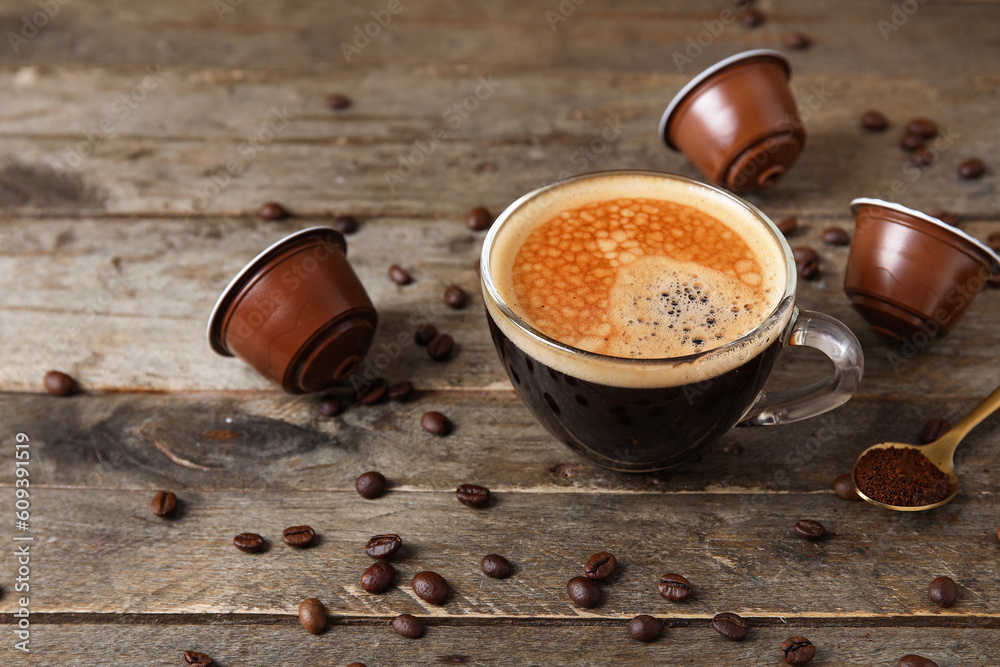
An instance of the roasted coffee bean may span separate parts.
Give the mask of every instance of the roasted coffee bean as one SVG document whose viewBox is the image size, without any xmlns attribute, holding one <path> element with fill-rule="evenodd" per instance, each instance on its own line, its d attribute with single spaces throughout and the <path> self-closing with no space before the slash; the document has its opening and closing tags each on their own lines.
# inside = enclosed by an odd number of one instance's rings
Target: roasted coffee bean
<svg viewBox="0 0 1000 667">
<path fill-rule="evenodd" d="M 822 240 L 828 244 L 842 246 L 849 245 L 851 241 L 847 232 L 843 229 L 839 227 L 832 227 L 822 231 Z"/>
<path fill-rule="evenodd" d="M 151 510 L 154 515 L 161 517 L 168 517 L 176 510 L 177 500 L 175 493 L 160 490 L 155 494 L 151 502 Z"/>
<path fill-rule="evenodd" d="M 913 654 L 908 654 L 899 659 L 898 663 L 898 667 L 938 667 L 937 663 L 927 658 Z"/>
<path fill-rule="evenodd" d="M 752 28 L 761 25 L 765 19 L 764 15 L 760 11 L 750 8 L 743 12 L 741 19 L 744 26 Z"/>
<path fill-rule="evenodd" d="M 642 642 L 651 642 L 655 641 L 662 635 L 664 626 L 662 621 L 649 615 L 638 615 L 630 620 L 627 627 L 628 633 L 632 639 Z"/>
<path fill-rule="evenodd" d="M 711 623 L 713 628 L 720 634 L 728 639 L 735 640 L 742 640 L 747 636 L 749 629 L 748 623 L 741 617 L 734 613 L 726 612 L 715 615 Z"/>
<path fill-rule="evenodd" d="M 282 540 L 286 545 L 298 548 L 303 548 L 309 546 L 315 540 L 315 532 L 310 526 L 304 525 L 286 528 L 282 533 Z"/>
<path fill-rule="evenodd" d="M 444 302 L 450 307 L 456 309 L 461 309 L 467 304 L 467 294 L 462 288 L 456 285 L 449 285 L 445 290 L 443 296 Z"/>
<path fill-rule="evenodd" d="M 808 48 L 812 43 L 810 37 L 800 32 L 787 33 L 783 38 L 783 43 L 787 48 L 795 50 L 800 50 Z"/>
<path fill-rule="evenodd" d="M 944 223 L 954 227 L 958 227 L 961 221 L 960 217 L 958 215 L 943 209 L 933 209 L 929 214 L 932 217 L 936 218 Z"/>
<path fill-rule="evenodd" d="M 352 104 L 351 100 L 346 95 L 339 93 L 331 93 L 325 97 L 325 103 L 328 108 L 332 110 L 339 110 L 347 108 Z"/>
<path fill-rule="evenodd" d="M 251 533 L 241 533 L 233 538 L 234 546 L 240 550 L 249 553 L 259 552 L 263 547 L 265 543 L 263 538 L 259 534 Z"/>
<path fill-rule="evenodd" d="M 366 499 L 373 499 L 382 495 L 386 488 L 386 478 L 381 473 L 374 471 L 370 471 L 364 473 L 357 478 L 355 484 L 355 489 L 360 496 Z"/>
<path fill-rule="evenodd" d="M 987 237 L 986 241 L 986 245 L 996 252 L 1000 253 L 1000 233 L 992 233 Z"/>
<path fill-rule="evenodd" d="M 917 117 L 908 121 L 905 127 L 907 133 L 918 135 L 925 138 L 929 138 L 935 136 L 938 131 L 938 125 L 933 120 L 923 117 Z"/>
<path fill-rule="evenodd" d="M 914 150 L 910 157 L 910 161 L 914 164 L 920 167 L 926 167 L 931 165 L 934 160 L 934 154 L 924 146 L 920 146 L 915 149 Z"/>
<path fill-rule="evenodd" d="M 365 553 L 372 558 L 390 558 L 399 550 L 402 545 L 402 541 L 399 535 L 393 534 L 374 535 L 366 542 Z"/>
<path fill-rule="evenodd" d="M 976 179 L 981 177 L 986 171 L 985 165 L 982 160 L 975 158 L 971 158 L 962 162 L 958 167 L 958 175 L 964 179 Z"/>
<path fill-rule="evenodd" d="M 783 235 L 787 237 L 793 233 L 798 227 L 797 215 L 789 215 L 783 219 L 776 225 Z"/>
<path fill-rule="evenodd" d="M 305 630 L 311 634 L 316 635 L 320 634 L 326 626 L 327 620 L 327 613 L 325 607 L 322 602 L 315 598 L 309 598 L 304 600 L 300 603 L 298 611 L 301 624 Z"/>
<path fill-rule="evenodd" d="M 905 133 L 900 140 L 900 145 L 904 150 L 911 151 L 925 146 L 925 139 L 921 136 L 917 134 Z"/>
<path fill-rule="evenodd" d="M 432 340 L 438 336 L 438 330 L 433 324 L 427 323 L 419 326 L 416 330 L 414 335 L 414 339 L 417 345 L 422 346 L 427 346 Z"/>
<path fill-rule="evenodd" d="M 388 270 L 388 275 L 392 281 L 401 286 L 410 284 L 412 281 L 411 275 L 397 264 L 392 264 Z"/>
<path fill-rule="evenodd" d="M 392 565 L 383 561 L 379 561 L 368 567 L 364 572 L 361 581 L 362 588 L 367 592 L 373 594 L 379 594 L 383 593 L 391 587 L 395 580 L 395 571 Z"/>
<path fill-rule="evenodd" d="M 413 393 L 413 386 L 411 382 L 407 381 L 403 381 L 389 386 L 387 390 L 387 396 L 390 400 L 398 402 L 404 402 L 410 399 Z"/>
<path fill-rule="evenodd" d="M 419 638 L 424 633 L 424 624 L 417 618 L 409 614 L 404 613 L 396 617 L 392 622 L 393 629 L 400 635 L 406 638 L 413 639 Z"/>
<path fill-rule="evenodd" d="M 342 413 L 342 406 L 339 399 L 335 396 L 331 395 L 325 395 L 320 400 L 317 405 L 319 411 L 322 415 L 330 417 L 338 415 Z"/>
<path fill-rule="evenodd" d="M 356 662 L 355 663 L 351 663 L 346 667 L 367 667 L 364 663 Z"/>
<path fill-rule="evenodd" d="M 803 664 L 809 662 L 815 656 L 816 652 L 815 646 L 807 639 L 803 637 L 797 636 L 785 640 L 782 644 L 780 650 L 781 656 L 784 662 L 788 664 Z"/>
<path fill-rule="evenodd" d="M 511 565 L 507 559 L 497 554 L 489 554 L 481 559 L 481 569 L 483 573 L 489 577 L 497 579 L 504 579 L 511 575 Z"/>
<path fill-rule="evenodd" d="M 856 490 L 850 473 L 844 473 L 835 478 L 832 487 L 836 494 L 841 498 L 845 500 L 856 501 L 860 501 L 861 499 Z"/>
<path fill-rule="evenodd" d="M 439 605 L 446 599 L 450 592 L 450 588 L 447 582 L 442 576 L 435 572 L 429 571 L 423 571 L 416 573 L 411 581 L 411 587 L 415 594 L 422 599 L 430 604 Z"/>
<path fill-rule="evenodd" d="M 950 607 L 954 605 L 957 599 L 958 591 L 955 581 L 949 577 L 945 576 L 941 576 L 934 579 L 929 586 L 928 590 L 928 594 L 931 600 L 942 607 Z"/>
<path fill-rule="evenodd" d="M 480 485 L 468 484 L 460 484 L 456 490 L 456 497 L 459 502 L 467 506 L 478 508 L 486 506 L 489 502 L 491 498 L 491 493 L 489 489 Z"/>
<path fill-rule="evenodd" d="M 431 340 L 427 345 L 427 354 L 435 361 L 443 361 L 448 359 L 451 355 L 453 350 L 454 342 L 453 338 L 447 334 L 440 334 Z"/>
<path fill-rule="evenodd" d="M 948 419 L 940 418 L 932 418 L 925 423 L 921 432 L 921 441 L 925 444 L 931 443 L 941 437 L 951 429 L 951 424 Z"/>
<path fill-rule="evenodd" d="M 794 526 L 794 531 L 798 536 L 808 540 L 819 540 L 823 538 L 826 532 L 822 524 L 817 521 L 805 519 L 797 522 Z"/>
<path fill-rule="evenodd" d="M 438 436 L 447 436 L 451 431 L 452 425 L 449 419 L 440 412 L 430 411 L 423 414 L 421 418 L 421 424 L 422 428 L 431 433 Z"/>
<path fill-rule="evenodd" d="M 861 124 L 865 129 L 873 131 L 883 131 L 889 127 L 889 119 L 882 112 L 875 110 L 868 110 L 861 117 Z"/>
<path fill-rule="evenodd" d="M 43 378 L 43 384 L 47 392 L 53 396 L 64 397 L 72 395 L 76 390 L 76 382 L 72 377 L 65 373 L 53 370 L 47 372 Z"/>
<path fill-rule="evenodd" d="M 357 396 L 358 402 L 363 405 L 373 405 L 382 402 L 387 397 L 388 383 L 383 378 L 379 377 L 359 389 Z"/>
<path fill-rule="evenodd" d="M 684 577 L 677 574 L 669 573 L 662 576 L 657 583 L 657 589 L 661 597 L 672 602 L 681 602 L 689 598 L 693 593 L 693 587 L 689 581 Z"/>
<path fill-rule="evenodd" d="M 792 249 L 794 259 L 796 263 L 797 272 L 800 277 L 806 280 L 810 280 L 816 277 L 819 271 L 819 256 L 817 252 L 811 248 L 801 246 Z"/>
<path fill-rule="evenodd" d="M 491 226 L 493 219 L 486 208 L 482 207 L 477 207 L 470 210 L 467 215 L 465 222 L 467 227 L 474 231 L 483 231 L 487 229 Z"/>
<path fill-rule="evenodd" d="M 271 221 L 282 220 L 290 217 L 289 211 L 280 204 L 275 202 L 269 202 L 262 205 L 259 209 L 257 215 L 262 219 Z"/>
<path fill-rule="evenodd" d="M 593 608 L 598 604 L 601 598 L 601 590 L 599 585 L 590 579 L 582 576 L 571 578 L 567 584 L 567 592 L 569 597 L 578 605 L 585 608 Z"/>
<path fill-rule="evenodd" d="M 600 552 L 592 555 L 586 562 L 584 566 L 584 573 L 590 579 L 601 581 L 607 578 L 614 572 L 617 562 L 613 554 L 606 552 Z"/>
<path fill-rule="evenodd" d="M 184 667 L 210 667 L 212 664 L 212 658 L 206 654 L 194 651 L 184 651 L 182 658 L 182 663 Z"/>
<path fill-rule="evenodd" d="M 342 234 L 347 235 L 353 234 L 357 231 L 359 226 L 355 218 L 350 216 L 342 215 L 336 217 L 333 225 L 336 230 Z"/>
</svg>

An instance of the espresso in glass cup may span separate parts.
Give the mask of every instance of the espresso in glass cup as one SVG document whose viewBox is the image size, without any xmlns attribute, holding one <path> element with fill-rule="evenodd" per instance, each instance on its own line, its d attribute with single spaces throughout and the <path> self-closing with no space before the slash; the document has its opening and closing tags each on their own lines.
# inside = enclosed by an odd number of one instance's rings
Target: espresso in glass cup
<svg viewBox="0 0 1000 667">
<path fill-rule="evenodd" d="M 789 246 L 773 223 L 751 204 L 718 188 L 676 175 L 641 170 L 587 174 L 536 190 L 513 203 L 495 222 L 482 247 L 481 275 L 488 322 L 497 353 L 517 393 L 535 416 L 554 436 L 591 461 L 619 471 L 645 472 L 672 467 L 737 424 L 766 425 L 792 422 L 818 415 L 844 404 L 854 393 L 863 373 L 862 349 L 852 332 L 839 321 L 824 314 L 798 310 L 795 305 L 796 270 Z M 831 376 L 802 387 L 769 393 L 762 389 L 780 350 L 786 345 L 807 345 L 825 352 L 835 364 Z"/>
</svg>

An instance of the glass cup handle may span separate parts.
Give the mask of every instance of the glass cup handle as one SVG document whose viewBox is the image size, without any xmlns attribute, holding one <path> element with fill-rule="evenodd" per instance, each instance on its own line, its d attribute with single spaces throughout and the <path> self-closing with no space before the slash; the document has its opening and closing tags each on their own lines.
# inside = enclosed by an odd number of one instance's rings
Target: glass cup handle
<svg viewBox="0 0 1000 667">
<path fill-rule="evenodd" d="M 864 361 L 860 344 L 853 332 L 839 320 L 822 313 L 804 310 L 799 312 L 791 328 L 786 345 L 793 346 L 805 345 L 820 350 L 830 358 L 834 365 L 834 370 L 828 378 L 793 389 L 770 392 L 762 392 L 755 403 L 744 416 L 740 426 L 752 426 L 771 425 L 795 422 L 816 416 L 841 406 L 853 396 L 862 378 Z"/>
</svg>

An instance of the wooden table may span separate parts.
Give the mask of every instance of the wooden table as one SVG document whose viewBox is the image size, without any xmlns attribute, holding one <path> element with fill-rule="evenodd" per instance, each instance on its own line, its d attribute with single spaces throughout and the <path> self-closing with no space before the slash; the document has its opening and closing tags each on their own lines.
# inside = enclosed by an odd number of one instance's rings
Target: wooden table
<svg viewBox="0 0 1000 667">
<path fill-rule="evenodd" d="M 782 640 L 804 634 L 818 646 L 817 665 L 892 665 L 905 653 L 920 653 L 944 665 L 1000 665 L 996 457 L 1000 420 L 994 417 L 972 433 L 957 455 L 964 490 L 953 503 L 930 513 L 896 514 L 836 498 L 829 485 L 866 445 L 885 440 L 915 441 L 928 417 L 959 418 L 998 384 L 1000 291 L 985 289 L 951 337 L 913 348 L 886 343 L 851 309 L 841 287 L 848 248 L 823 245 L 819 233 L 832 224 L 852 229 L 849 200 L 897 189 L 896 200 L 924 211 L 941 207 L 960 213 L 963 228 L 980 239 L 1000 230 L 1000 77 L 999 6 L 991 2 L 757 2 L 767 21 L 745 28 L 728 2 L 575 0 L 536 3 L 393 0 L 361 3 L 95 0 L 5 1 L 0 17 L 0 294 L 0 538 L 0 663 L 7 665 L 178 665 L 183 649 L 205 651 L 220 665 L 607 664 L 776 665 Z M 823 273 L 799 286 L 800 306 L 831 312 L 855 330 L 866 352 L 867 372 L 856 398 L 828 416 L 789 427 L 734 430 L 689 463 L 660 475 L 626 476 L 587 465 L 543 431 L 514 394 L 491 348 L 474 266 L 483 237 L 463 225 L 465 211 L 480 204 L 497 213 L 519 195 L 564 175 L 601 169 L 646 168 L 698 176 L 686 158 L 661 146 L 655 128 L 665 104 L 691 76 L 724 56 L 750 48 L 777 48 L 792 29 L 813 37 L 811 49 L 789 52 L 809 134 L 806 152 L 781 185 L 749 198 L 775 219 L 794 213 L 802 224 L 791 243 L 819 249 Z M 415 382 L 420 398 L 320 416 L 315 397 L 286 397 L 239 361 L 215 356 L 204 340 L 205 321 L 219 292 L 248 259 L 284 234 L 353 215 L 362 226 L 350 239 L 350 257 L 382 315 L 376 352 L 407 330 L 412 313 L 425 315 L 459 342 L 453 360 L 435 364 L 414 344 L 393 352 L 384 377 Z M 399 587 L 377 597 L 360 590 L 368 536 L 398 532 L 408 546 L 396 561 Z M 614 551 L 622 564 L 596 609 L 579 609 L 565 597 L 565 583 L 596 550 Z M 938 120 L 946 138 L 933 167 L 913 172 L 897 144 L 904 121 L 917 114 Z M 30 545 L 30 656 L 17 649 L 16 546 Z M 441 608 L 423 604 L 408 588 L 410 577 L 423 568 L 441 572 L 455 591 Z M 771 381 L 785 387 L 826 370 L 818 354 L 786 351 Z M 30 529 L 15 530 L 16 451 L 30 451 Z M 300 600 L 314 596 L 325 602 L 333 621 L 321 637 L 305 634 L 295 616 Z M 655 593 L 656 579 L 671 570 L 688 576 L 698 593 L 685 604 L 668 604 Z M 669 629 L 651 646 L 628 639 L 624 625 L 640 612 L 663 617 Z M 746 642 L 727 642 L 708 626 L 720 611 L 737 611 L 754 626 Z M 66 400 L 41 393 L 41 377 L 51 367 L 72 373 L 86 391 Z M 477 512 L 456 503 L 453 489 L 462 482 L 484 483 L 496 493 L 496 504 Z M 356 475 L 372 468 L 389 476 L 391 492 L 367 502 L 352 489 Z M 942 610 L 927 599 L 927 584 L 944 573 L 959 582 L 958 604 Z M 182 500 L 180 516 L 165 522 L 148 511 L 153 491 L 173 489 Z M 388 621 L 403 611 L 427 619 L 427 633 L 415 642 L 395 635 Z M 478 560 L 491 551 L 515 563 L 514 577 L 498 582 L 481 575 Z M 320 543 L 300 552 L 280 543 L 283 527 L 312 524 Z M 436 439 L 418 427 L 427 410 L 444 411 L 457 425 L 452 436 Z M 819 544 L 797 539 L 790 529 L 800 517 L 821 520 L 834 535 Z M 259 531 L 272 545 L 261 555 L 240 554 L 230 542 L 241 531 Z M 979 181 L 960 181 L 955 166 L 972 155 L 986 159 L 991 171 Z M 445 284 L 464 285 L 473 302 L 461 312 L 439 306 Z M 888 133 L 863 133 L 858 115 L 874 106 L 892 118 Z M 262 222 L 254 213 L 268 199 L 283 202 L 296 216 L 283 222 Z M 416 282 L 400 288 L 385 276 L 392 262 L 411 270 Z M 349 95 L 351 107 L 331 112 L 323 103 L 331 91 Z M 18 432 L 31 439 L 28 449 L 15 450 Z"/>
</svg>

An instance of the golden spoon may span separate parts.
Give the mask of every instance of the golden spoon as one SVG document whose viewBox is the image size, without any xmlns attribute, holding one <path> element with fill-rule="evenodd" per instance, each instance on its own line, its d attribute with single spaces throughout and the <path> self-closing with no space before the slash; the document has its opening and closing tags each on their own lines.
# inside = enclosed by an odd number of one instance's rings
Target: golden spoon
<svg viewBox="0 0 1000 667">
<path fill-rule="evenodd" d="M 951 501 L 959 491 L 959 480 L 954 468 L 953 457 L 955 451 L 962 440 L 970 431 L 1000 407 L 1000 386 L 971 412 L 947 432 L 932 443 L 921 446 L 889 442 L 877 444 L 864 450 L 858 457 L 852 470 L 852 481 L 859 496 L 866 501 L 878 506 L 899 511 L 923 511 L 941 506 Z M 857 486 L 857 471 L 858 463 L 863 456 L 874 449 L 905 448 L 918 450 L 930 460 L 932 464 L 947 475 L 950 485 L 949 493 L 944 499 L 931 504 L 912 506 L 899 506 L 882 503 L 868 497 Z"/>
</svg>

